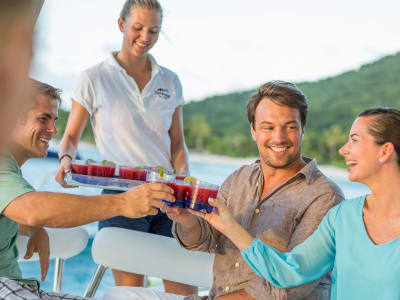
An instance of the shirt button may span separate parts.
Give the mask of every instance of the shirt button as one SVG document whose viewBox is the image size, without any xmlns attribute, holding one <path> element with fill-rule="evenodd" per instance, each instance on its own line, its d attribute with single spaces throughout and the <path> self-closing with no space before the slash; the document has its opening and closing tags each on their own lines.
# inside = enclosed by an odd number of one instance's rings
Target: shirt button
<svg viewBox="0 0 400 300">
<path fill-rule="evenodd" d="M 237 268 L 240 266 L 239 262 L 236 262 L 235 265 L 236 269 Z"/>
<path fill-rule="evenodd" d="M 260 209 L 258 208 L 257 209 L 256 207 L 255 212 L 257 215 L 260 211 Z"/>
<path fill-rule="evenodd" d="M 227 286 L 225 289 L 226 292 L 228 292 L 230 288 Z"/>
</svg>

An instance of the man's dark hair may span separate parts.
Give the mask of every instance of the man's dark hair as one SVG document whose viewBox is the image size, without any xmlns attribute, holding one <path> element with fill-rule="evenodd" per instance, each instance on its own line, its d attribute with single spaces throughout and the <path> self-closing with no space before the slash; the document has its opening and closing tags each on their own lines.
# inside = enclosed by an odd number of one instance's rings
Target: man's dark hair
<svg viewBox="0 0 400 300">
<path fill-rule="evenodd" d="M 306 124 L 307 113 L 308 109 L 307 100 L 306 96 L 297 88 L 295 84 L 283 81 L 271 81 L 264 84 L 259 88 L 257 92 L 253 94 L 247 104 L 247 113 L 249 122 L 255 130 L 255 112 L 258 105 L 261 101 L 265 98 L 275 103 L 293 108 L 298 109 L 300 114 L 301 120 L 301 125 L 303 129 Z"/>
</svg>

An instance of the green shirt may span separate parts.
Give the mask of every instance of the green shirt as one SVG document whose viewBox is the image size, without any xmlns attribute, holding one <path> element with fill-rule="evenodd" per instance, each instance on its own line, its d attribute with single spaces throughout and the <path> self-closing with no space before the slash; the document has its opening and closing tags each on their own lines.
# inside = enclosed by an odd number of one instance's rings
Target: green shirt
<svg viewBox="0 0 400 300">
<path fill-rule="evenodd" d="M 31 279 L 23 279 L 22 274 L 17 262 L 19 254 L 16 246 L 16 242 L 18 231 L 18 224 L 10 219 L 2 215 L 4 209 L 14 200 L 25 193 L 34 191 L 34 189 L 23 177 L 20 169 L 15 159 L 10 155 L 1 158 L 0 165 L 0 246 L 0 277 L 5 277 L 11 279 L 22 281 L 28 284 L 38 286 L 38 281 Z"/>
</svg>

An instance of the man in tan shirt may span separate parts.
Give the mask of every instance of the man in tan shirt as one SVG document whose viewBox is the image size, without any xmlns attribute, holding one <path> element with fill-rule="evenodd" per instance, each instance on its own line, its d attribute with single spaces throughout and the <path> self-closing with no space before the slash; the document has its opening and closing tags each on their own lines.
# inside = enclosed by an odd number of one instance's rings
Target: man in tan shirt
<svg viewBox="0 0 400 300">
<path fill-rule="evenodd" d="M 307 115 L 307 99 L 294 84 L 278 81 L 263 84 L 248 102 L 247 110 L 251 133 L 258 147 L 260 159 L 250 165 L 243 166 L 228 177 L 220 188 L 218 197 L 224 200 L 240 224 L 254 236 L 281 251 L 288 251 L 306 239 L 316 228 L 329 209 L 343 199 L 342 191 L 318 169 L 316 161 L 302 156 L 301 147 Z M 267 281 L 257 276 L 245 262 L 240 253 L 233 243 L 203 220 L 180 208 L 168 208 L 167 214 L 174 222 L 173 233 L 181 245 L 187 249 L 214 253 L 214 283 L 209 295 L 204 299 L 233 300 L 259 299 L 274 300 L 298 299 L 315 300 L 328 300 L 330 293 L 330 275 L 325 276 L 315 281 L 299 287 L 283 290 L 272 285 Z M 201 299 L 194 295 L 185 297 L 148 290 L 119 290 L 115 289 L 112 299 Z"/>
</svg>

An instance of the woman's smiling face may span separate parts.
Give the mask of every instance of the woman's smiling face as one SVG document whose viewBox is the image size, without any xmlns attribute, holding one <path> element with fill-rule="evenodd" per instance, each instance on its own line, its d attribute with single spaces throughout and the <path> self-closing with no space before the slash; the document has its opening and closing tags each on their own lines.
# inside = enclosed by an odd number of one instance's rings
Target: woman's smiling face
<svg viewBox="0 0 400 300">
<path fill-rule="evenodd" d="M 349 180 L 356 181 L 364 183 L 368 182 L 368 179 L 375 175 L 379 170 L 380 165 L 379 160 L 381 146 L 377 145 L 372 135 L 368 131 L 372 117 L 359 117 L 354 122 L 350 131 L 348 142 L 339 150 L 339 154 L 343 156 L 348 166 Z"/>
<path fill-rule="evenodd" d="M 132 7 L 129 14 L 125 20 L 120 18 L 118 21 L 120 30 L 123 34 L 123 45 L 122 47 L 135 57 L 142 57 L 147 54 L 150 49 L 154 46 L 158 39 L 161 28 L 162 17 L 160 12 L 140 7 Z"/>
</svg>

